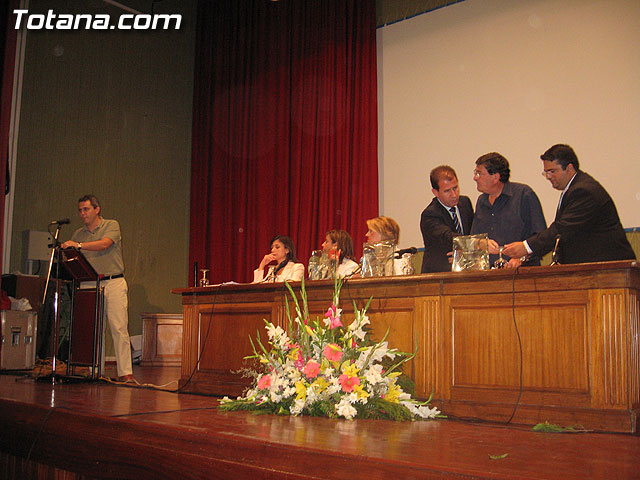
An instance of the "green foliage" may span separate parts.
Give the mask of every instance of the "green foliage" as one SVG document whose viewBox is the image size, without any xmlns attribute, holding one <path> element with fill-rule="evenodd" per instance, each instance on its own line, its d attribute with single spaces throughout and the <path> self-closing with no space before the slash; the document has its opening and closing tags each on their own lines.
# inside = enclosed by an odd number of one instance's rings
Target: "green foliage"
<svg viewBox="0 0 640 480">
<path fill-rule="evenodd" d="M 404 406 L 398 403 L 390 402 L 380 398 L 376 398 L 361 407 L 359 406 L 355 407 L 359 410 L 358 418 L 378 419 L 382 419 L 398 421 L 403 421 L 412 420 L 413 416 L 409 410 Z"/>
<path fill-rule="evenodd" d="M 590 431 L 585 429 L 581 426 L 573 426 L 563 427 L 558 425 L 552 424 L 547 421 L 543 422 L 545 423 L 540 423 L 534 426 L 533 430 L 537 432 L 554 433 L 584 433 Z"/>
<path fill-rule="evenodd" d="M 503 453 L 505 454 L 495 455 L 489 455 L 489 458 L 493 460 L 497 460 L 506 458 L 509 454 L 507 453 Z"/>
<path fill-rule="evenodd" d="M 311 416 L 324 417 L 331 417 L 335 416 L 335 402 L 328 400 L 321 400 L 314 403 L 308 407 L 304 412 Z"/>
</svg>

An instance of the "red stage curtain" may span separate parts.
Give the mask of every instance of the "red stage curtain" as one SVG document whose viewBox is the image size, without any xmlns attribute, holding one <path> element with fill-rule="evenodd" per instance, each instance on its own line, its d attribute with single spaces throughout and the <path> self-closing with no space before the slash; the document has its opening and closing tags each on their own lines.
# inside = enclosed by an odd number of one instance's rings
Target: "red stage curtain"
<svg viewBox="0 0 640 480">
<path fill-rule="evenodd" d="M 250 281 L 263 255 L 269 252 L 269 242 L 275 234 L 292 236 L 299 258 L 306 265 L 312 250 L 320 246 L 328 229 L 345 229 L 351 233 L 359 257 L 366 230 L 365 219 L 377 216 L 378 209 L 375 0 L 279 0 L 221 0 L 214 2 L 202 0 L 198 5 L 194 102 L 191 198 L 190 263 L 211 269 L 210 278 L 214 281 Z"/>
<path fill-rule="evenodd" d="M 0 270 L 2 269 L 4 228 L 4 214 L 6 173 L 9 148 L 9 132 L 11 113 L 13 81 L 17 32 L 14 28 L 12 10 L 18 6 L 18 0 L 11 0 L 6 2 L 0 2 L 0 102 Z"/>
</svg>

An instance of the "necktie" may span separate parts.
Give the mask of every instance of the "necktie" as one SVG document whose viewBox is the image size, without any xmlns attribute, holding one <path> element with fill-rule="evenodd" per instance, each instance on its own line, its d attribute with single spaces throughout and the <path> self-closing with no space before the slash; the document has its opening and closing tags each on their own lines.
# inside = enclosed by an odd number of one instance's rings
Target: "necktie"
<svg viewBox="0 0 640 480">
<path fill-rule="evenodd" d="M 558 219 L 559 213 L 561 207 L 564 194 L 564 192 L 563 192 L 560 197 L 556 210 L 556 214 L 555 219 L 556 221 Z"/>
<path fill-rule="evenodd" d="M 557 207 L 557 212 L 558 212 L 561 206 L 563 198 L 565 192 L 563 191 L 559 199 Z"/>
<path fill-rule="evenodd" d="M 456 211 L 456 208 L 454 207 L 450 207 L 450 209 L 449 209 L 453 217 L 454 228 L 456 232 L 461 233 L 461 230 Z"/>
</svg>

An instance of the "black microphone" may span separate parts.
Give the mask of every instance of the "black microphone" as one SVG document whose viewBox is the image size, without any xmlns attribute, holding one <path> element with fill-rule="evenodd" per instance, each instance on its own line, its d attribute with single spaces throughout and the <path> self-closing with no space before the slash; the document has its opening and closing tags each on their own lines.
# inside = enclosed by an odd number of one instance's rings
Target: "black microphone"
<svg viewBox="0 0 640 480">
<path fill-rule="evenodd" d="M 286 266 L 289 261 L 290 260 L 286 259 L 278 265 L 273 271 L 273 275 L 275 276 L 278 272 L 279 271 Z"/>
<path fill-rule="evenodd" d="M 560 233 L 556 237 L 555 244 L 552 253 L 552 261 L 550 264 L 551 266 L 560 264 L 559 263 L 558 258 L 558 248 L 561 237 Z"/>
<path fill-rule="evenodd" d="M 416 247 L 410 247 L 408 248 L 402 249 L 395 252 L 396 259 L 397 258 L 401 258 L 405 253 L 416 254 L 418 250 L 417 249 Z"/>
<path fill-rule="evenodd" d="M 196 261 L 194 262 L 193 271 L 193 286 L 196 287 L 198 286 L 198 262 Z"/>
<path fill-rule="evenodd" d="M 69 224 L 70 222 L 69 218 L 65 218 L 59 220 L 50 222 L 50 225 L 60 225 Z"/>
</svg>

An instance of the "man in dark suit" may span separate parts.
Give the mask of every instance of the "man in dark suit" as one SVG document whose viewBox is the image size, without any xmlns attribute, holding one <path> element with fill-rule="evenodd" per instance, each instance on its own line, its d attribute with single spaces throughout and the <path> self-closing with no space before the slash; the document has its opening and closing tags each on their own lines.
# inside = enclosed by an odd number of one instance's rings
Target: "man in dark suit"
<svg viewBox="0 0 640 480">
<path fill-rule="evenodd" d="M 560 263 L 570 264 L 577 263 L 636 259 L 635 254 L 627 239 L 614 203 L 607 191 L 592 177 L 579 169 L 579 161 L 573 149 L 567 145 L 558 144 L 551 147 L 541 156 L 544 166 L 543 175 L 550 180 L 553 188 L 562 191 L 554 222 L 546 229 L 530 237 L 523 242 L 514 242 L 505 246 L 504 253 L 513 257 L 530 254 L 541 256 L 557 247 L 558 259 Z"/>
<path fill-rule="evenodd" d="M 430 180 L 432 187 L 432 192 L 435 197 L 422 213 L 420 225 L 425 247 L 421 272 L 426 273 L 451 271 L 451 266 L 447 253 L 452 251 L 452 239 L 458 235 L 469 235 L 473 219 L 473 208 L 470 199 L 465 196 L 460 196 L 457 176 L 455 170 L 448 166 L 440 166 L 433 169 L 430 174 Z"/>
</svg>

